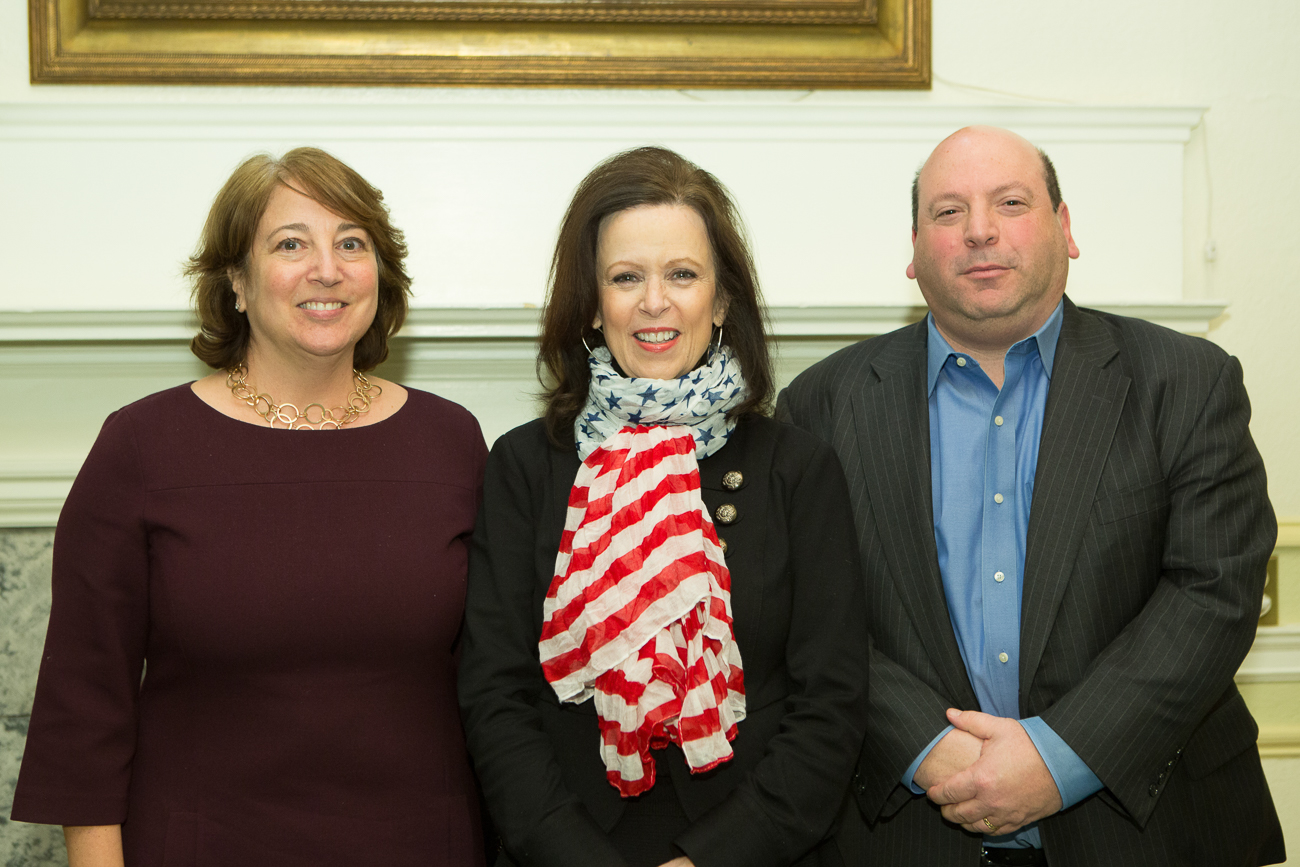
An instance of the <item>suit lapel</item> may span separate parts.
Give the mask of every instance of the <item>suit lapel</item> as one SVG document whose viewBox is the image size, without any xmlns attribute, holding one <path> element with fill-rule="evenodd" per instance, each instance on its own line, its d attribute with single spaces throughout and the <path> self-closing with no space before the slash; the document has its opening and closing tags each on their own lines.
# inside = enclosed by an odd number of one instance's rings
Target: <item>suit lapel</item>
<svg viewBox="0 0 1300 867">
<path fill-rule="evenodd" d="M 967 708 L 979 707 L 956 642 L 947 607 L 933 533 L 928 404 L 926 389 L 926 333 L 924 320 L 873 361 L 874 378 L 856 385 L 852 398 L 860 456 L 875 523 L 890 567 L 891 577 L 952 702 Z"/>
<path fill-rule="evenodd" d="M 1068 299 L 1045 411 L 1027 539 L 1021 614 L 1020 675 L 1021 713 L 1027 713 L 1025 699 L 1040 661 L 1088 523 L 1101 473 L 1106 462 L 1131 380 L 1107 364 L 1119 353 L 1112 336 L 1099 319 L 1076 308 Z"/>
</svg>

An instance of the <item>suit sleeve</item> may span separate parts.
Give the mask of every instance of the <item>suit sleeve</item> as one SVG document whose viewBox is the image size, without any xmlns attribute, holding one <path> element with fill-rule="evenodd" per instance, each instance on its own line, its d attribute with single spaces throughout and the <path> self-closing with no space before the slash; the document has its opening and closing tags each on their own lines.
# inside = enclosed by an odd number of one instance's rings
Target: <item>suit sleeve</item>
<svg viewBox="0 0 1300 867">
<path fill-rule="evenodd" d="M 892 814 L 917 795 L 902 780 L 902 775 L 948 726 L 946 708 L 962 705 L 953 697 L 945 696 L 889 656 L 879 643 L 880 635 L 870 654 L 870 684 L 868 722 L 864 741 L 851 786 L 864 815 L 870 820 Z M 802 377 L 778 395 L 777 417 L 803 428 L 828 443 L 835 443 L 831 420 L 832 401 L 825 397 L 830 388 L 821 382 L 809 382 Z M 878 591 L 887 587 L 888 576 L 873 574 L 878 568 L 884 568 L 880 541 L 876 534 L 871 504 L 863 491 L 861 501 L 853 505 L 862 512 L 856 520 L 863 537 L 859 540 L 862 559 L 860 582 L 875 584 Z M 868 593 L 868 607 L 880 606 L 873 593 Z M 905 622 L 899 628 L 910 628 Z"/>
<path fill-rule="evenodd" d="M 534 489 L 547 469 L 545 454 L 535 455 L 531 464 L 516 452 L 508 435 L 499 439 L 489 455 L 484 482 L 484 496 L 471 544 L 463 646 L 458 687 L 468 744 L 483 791 L 507 853 L 520 864 L 544 867 L 581 863 L 598 867 L 621 867 L 625 862 L 579 800 L 564 785 L 557 756 L 537 710 L 540 689 L 547 688 L 538 657 L 534 599 L 536 576 L 533 558 L 541 498 Z"/>
<path fill-rule="evenodd" d="M 109 418 L 74 483 L 59 518 L 54 545 L 51 612 L 26 747 L 14 802 L 13 818 L 20 821 L 72 825 L 114 825 L 125 821 L 137 724 L 137 695 L 142 673 L 148 630 L 148 543 L 143 516 L 144 482 L 128 412 L 118 412 Z"/>
<path fill-rule="evenodd" d="M 829 447 L 817 447 L 787 498 L 785 519 L 789 535 L 787 578 L 791 585 L 790 629 L 785 642 L 785 665 L 791 684 L 778 734 L 768 742 L 766 755 L 722 803 L 694 823 L 675 843 L 700 867 L 778 867 L 795 861 L 824 838 L 841 804 L 865 728 L 869 642 L 848 491 L 839 463 Z"/>
<path fill-rule="evenodd" d="M 1168 420 L 1163 435 L 1171 450 L 1167 468 L 1168 515 L 1158 583 L 1142 610 L 1094 660 L 1083 679 L 1040 716 L 1085 761 L 1138 824 L 1143 826 L 1156 806 L 1165 767 L 1170 767 L 1194 730 L 1232 686 L 1232 678 L 1253 641 L 1260 608 L 1266 561 L 1276 541 L 1276 523 L 1267 495 L 1264 467 L 1248 431 L 1250 411 L 1238 361 L 1227 357 L 1202 403 L 1184 402 L 1187 424 Z"/>
</svg>

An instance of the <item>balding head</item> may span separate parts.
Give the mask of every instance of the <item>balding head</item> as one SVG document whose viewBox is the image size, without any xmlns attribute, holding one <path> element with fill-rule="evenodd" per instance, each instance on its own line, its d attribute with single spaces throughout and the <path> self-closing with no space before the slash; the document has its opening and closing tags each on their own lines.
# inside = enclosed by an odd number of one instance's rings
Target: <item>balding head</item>
<svg viewBox="0 0 1300 867">
<path fill-rule="evenodd" d="M 1053 210 L 1058 209 L 1062 201 L 1060 189 L 1055 167 L 1046 153 L 1018 135 L 996 127 L 974 126 L 957 131 L 942 142 L 939 147 L 960 136 L 978 131 L 986 131 L 1003 134 L 1021 142 L 1035 151 L 1042 164 L 1044 180 Z M 924 170 L 924 165 L 915 173 L 911 189 L 911 204 L 912 230 L 916 230 L 919 204 L 921 175 Z"/>
<path fill-rule="evenodd" d="M 1069 211 L 1044 170 L 1044 159 L 1036 147 L 1013 132 L 991 127 L 968 127 L 953 134 L 938 145 L 918 174 L 916 223 L 913 233 L 913 259 L 906 272 L 917 281 L 941 333 L 958 349 L 999 360 L 1009 346 L 1032 335 L 1046 320 L 1064 295 L 1069 259 L 1079 256 L 1070 231 Z"/>
</svg>

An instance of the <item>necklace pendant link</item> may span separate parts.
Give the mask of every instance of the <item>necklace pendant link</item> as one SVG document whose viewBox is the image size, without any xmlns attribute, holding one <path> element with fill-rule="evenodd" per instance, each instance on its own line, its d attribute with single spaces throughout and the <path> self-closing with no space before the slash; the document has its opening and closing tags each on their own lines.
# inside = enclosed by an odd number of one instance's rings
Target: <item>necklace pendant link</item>
<svg viewBox="0 0 1300 867">
<path fill-rule="evenodd" d="M 310 403 L 301 411 L 292 403 L 276 404 L 269 394 L 257 392 L 256 388 L 247 383 L 248 369 L 242 364 L 227 370 L 227 384 L 236 400 L 247 405 L 274 430 L 278 423 L 288 430 L 309 430 L 340 429 L 368 411 L 373 401 L 382 394 L 382 389 L 357 370 L 353 370 L 354 390 L 348 397 L 345 405 L 336 407 L 332 410 L 317 402 Z M 313 418 L 314 410 L 318 410 L 319 418 Z"/>
</svg>

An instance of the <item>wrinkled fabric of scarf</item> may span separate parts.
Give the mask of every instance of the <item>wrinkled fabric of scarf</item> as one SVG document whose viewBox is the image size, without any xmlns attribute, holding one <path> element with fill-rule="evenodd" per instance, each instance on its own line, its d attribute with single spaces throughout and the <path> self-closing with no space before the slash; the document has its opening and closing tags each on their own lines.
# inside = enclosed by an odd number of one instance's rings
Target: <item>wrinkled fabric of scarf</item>
<svg viewBox="0 0 1300 867">
<path fill-rule="evenodd" d="M 704 772 L 731 758 L 737 723 L 746 716 L 742 663 L 733 635 L 729 575 L 714 526 L 701 497 L 695 438 L 690 427 L 637 426 L 614 432 L 582 462 L 571 493 L 553 580 L 545 600 L 540 652 L 544 674 L 562 701 L 577 703 L 593 698 L 599 718 L 601 751 L 609 782 L 626 798 L 640 794 L 654 786 L 656 766 L 650 750 L 679 743 L 692 772 Z"/>
</svg>

